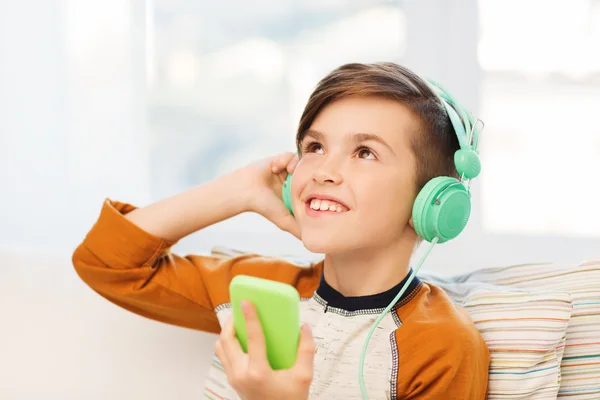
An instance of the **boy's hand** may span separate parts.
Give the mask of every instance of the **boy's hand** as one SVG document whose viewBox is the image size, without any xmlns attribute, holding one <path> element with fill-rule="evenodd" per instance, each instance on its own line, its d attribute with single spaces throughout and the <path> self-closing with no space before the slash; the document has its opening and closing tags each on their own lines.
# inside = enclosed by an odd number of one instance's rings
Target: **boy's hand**
<svg viewBox="0 0 600 400">
<path fill-rule="evenodd" d="M 242 302 L 243 306 L 248 338 L 248 354 L 244 353 L 237 339 L 231 317 L 226 323 L 215 346 L 216 354 L 225 369 L 229 382 L 241 397 L 247 400 L 307 400 L 310 386 L 313 376 L 313 363 L 315 351 L 315 346 L 309 326 L 305 324 L 302 328 L 296 363 L 291 369 L 273 371 L 266 357 L 266 347 L 262 328 L 254 307 L 248 302 Z"/>
<path fill-rule="evenodd" d="M 248 207 L 250 211 L 260 214 L 272 222 L 281 229 L 289 232 L 300 239 L 300 231 L 294 216 L 288 211 L 283 202 L 281 193 L 283 184 L 288 174 L 293 172 L 298 162 L 298 158 L 294 153 L 286 152 L 273 157 L 270 157 L 253 163 L 242 169 L 242 177 L 248 199 Z"/>
</svg>

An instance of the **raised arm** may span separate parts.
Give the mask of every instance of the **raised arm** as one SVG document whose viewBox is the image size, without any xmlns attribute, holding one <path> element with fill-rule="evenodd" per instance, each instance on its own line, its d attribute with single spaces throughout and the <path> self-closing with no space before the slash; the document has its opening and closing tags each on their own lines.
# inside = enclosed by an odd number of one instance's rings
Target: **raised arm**
<svg viewBox="0 0 600 400">
<path fill-rule="evenodd" d="M 172 197 L 162 200 L 143 208 L 137 208 L 128 204 L 106 200 L 97 221 L 73 254 L 73 264 L 80 277 L 95 291 L 112 302 L 135 313 L 167 323 L 217 333 L 220 329 L 215 315 L 211 292 L 217 289 L 225 293 L 227 288 L 214 288 L 228 281 L 228 262 L 215 257 L 199 256 L 180 256 L 170 253 L 170 247 L 186 235 L 246 211 L 258 212 L 282 228 L 298 236 L 296 222 L 283 204 L 280 197 L 281 185 L 288 170 L 293 169 L 295 162 L 293 154 L 288 153 L 263 160 Z"/>
</svg>

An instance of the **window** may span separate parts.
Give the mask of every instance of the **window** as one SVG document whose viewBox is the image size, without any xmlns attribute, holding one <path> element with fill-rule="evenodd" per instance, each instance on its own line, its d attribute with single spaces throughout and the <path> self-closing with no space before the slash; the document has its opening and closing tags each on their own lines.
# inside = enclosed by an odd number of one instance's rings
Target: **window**
<svg viewBox="0 0 600 400">
<path fill-rule="evenodd" d="M 597 183 L 600 170 L 600 126 L 597 122 L 597 115 L 600 110 L 600 43 L 600 2 L 592 0 L 540 2 L 531 0 L 515 2 L 500 2 L 492 0 L 479 0 L 481 34 L 478 57 L 483 71 L 480 114 L 486 124 L 481 142 L 485 164 L 482 173 L 482 218 L 485 231 L 505 233 L 588 236 L 600 235 L 600 187 Z"/>
<path fill-rule="evenodd" d="M 404 7 L 390 1 L 262 1 L 256 8 L 242 2 L 229 2 L 217 7 L 215 2 L 187 0 L 149 0 L 146 36 L 148 40 L 148 109 L 152 154 L 152 197 L 156 199 L 171 195 L 255 160 L 294 147 L 295 130 L 303 107 L 317 81 L 336 66 L 351 61 L 371 62 L 385 60 L 403 62 L 407 47 L 406 13 L 411 15 L 411 23 L 426 26 L 419 19 L 430 19 L 431 13 L 409 1 Z M 524 235 L 596 236 L 600 231 L 600 212 L 597 207 L 600 186 L 593 183 L 600 168 L 600 124 L 593 124 L 593 117 L 600 109 L 600 52 L 593 50 L 600 48 L 600 0 L 564 0 L 542 4 L 532 0 L 506 3 L 493 0 L 478 0 L 480 34 L 478 58 L 481 69 L 479 115 L 486 125 L 481 141 L 484 164 L 478 195 L 483 232 Z M 271 239 L 277 228 L 255 215 L 242 215 L 210 229 L 207 234 L 226 231 L 230 235 L 240 233 L 240 242 L 251 236 Z M 435 35 L 445 35 L 446 25 L 430 27 Z M 210 242 L 224 243 L 210 236 Z M 256 248 L 254 241 L 244 248 Z M 449 55 L 440 54 L 443 63 Z"/>
</svg>

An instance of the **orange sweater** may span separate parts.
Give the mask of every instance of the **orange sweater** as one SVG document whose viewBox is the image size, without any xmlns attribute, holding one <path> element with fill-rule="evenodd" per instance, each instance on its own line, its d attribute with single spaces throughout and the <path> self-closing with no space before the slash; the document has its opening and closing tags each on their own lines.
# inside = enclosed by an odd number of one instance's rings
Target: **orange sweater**
<svg viewBox="0 0 600 400">
<path fill-rule="evenodd" d="M 378 315 L 392 300 L 403 283 L 388 291 L 377 295 L 361 297 L 346 297 L 328 285 L 322 277 L 322 262 L 304 266 L 280 259 L 249 254 L 230 258 L 215 256 L 179 256 L 169 252 L 173 243 L 147 233 L 123 217 L 133 206 L 107 200 L 104 204 L 99 218 L 73 256 L 73 263 L 80 277 L 95 291 L 117 305 L 140 315 L 170 324 L 215 333 L 220 332 L 220 325 L 231 313 L 228 286 L 234 275 L 243 274 L 275 280 L 293 285 L 305 301 L 301 301 L 301 320 L 311 324 L 318 350 L 315 359 L 311 398 L 330 400 L 360 398 L 357 377 L 359 355 L 368 329 Z M 490 355 L 485 343 L 466 312 L 455 306 L 440 288 L 415 279 L 396 306 L 381 322 L 370 342 L 364 368 L 365 383 L 370 399 L 455 399 L 474 400 L 485 399 Z M 213 399 L 238 398 L 229 386 L 216 357 L 209 372 L 205 395 Z"/>
</svg>

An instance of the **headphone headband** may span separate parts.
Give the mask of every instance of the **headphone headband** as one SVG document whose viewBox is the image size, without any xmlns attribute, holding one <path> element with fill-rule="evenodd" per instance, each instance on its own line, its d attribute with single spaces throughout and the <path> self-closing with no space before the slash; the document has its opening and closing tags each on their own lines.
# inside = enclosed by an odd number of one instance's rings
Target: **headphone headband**
<svg viewBox="0 0 600 400">
<path fill-rule="evenodd" d="M 479 134 L 479 130 L 476 123 L 480 120 L 475 121 L 473 117 L 450 93 L 450 92 L 437 82 L 428 78 L 425 81 L 438 98 L 445 109 L 451 121 L 461 149 L 470 150 L 474 151 L 478 154 Z"/>
</svg>

